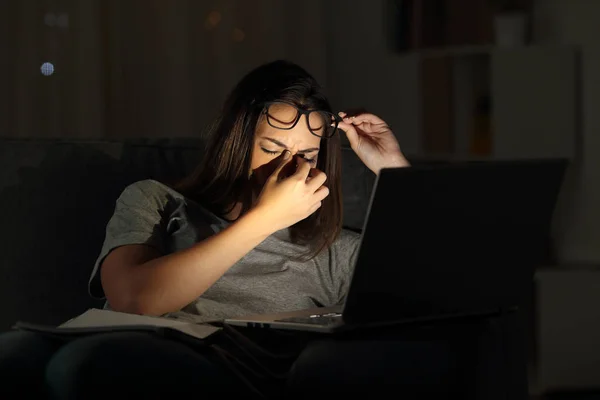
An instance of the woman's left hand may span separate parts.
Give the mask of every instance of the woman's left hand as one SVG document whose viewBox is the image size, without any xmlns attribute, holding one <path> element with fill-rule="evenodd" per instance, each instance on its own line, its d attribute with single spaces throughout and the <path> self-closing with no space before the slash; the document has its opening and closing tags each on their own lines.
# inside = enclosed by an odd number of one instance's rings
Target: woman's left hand
<svg viewBox="0 0 600 400">
<path fill-rule="evenodd" d="M 340 111 L 339 116 L 344 120 L 339 123 L 338 127 L 345 132 L 352 149 L 369 169 L 378 174 L 381 169 L 387 167 L 405 167 L 410 165 L 404 156 L 394 134 L 386 123 L 378 117 L 372 114 L 364 113 L 355 116 L 349 117 L 344 113 Z"/>
</svg>

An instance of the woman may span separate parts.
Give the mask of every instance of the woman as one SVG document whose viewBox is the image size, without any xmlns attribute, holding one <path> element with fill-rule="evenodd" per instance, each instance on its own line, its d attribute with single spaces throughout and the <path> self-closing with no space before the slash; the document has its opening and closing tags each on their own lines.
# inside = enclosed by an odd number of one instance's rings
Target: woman
<svg viewBox="0 0 600 400">
<path fill-rule="evenodd" d="M 169 315 L 204 321 L 245 314 L 300 309 L 340 303 L 345 292 L 351 259 L 356 250 L 357 236 L 341 230 L 342 219 L 340 178 L 341 170 L 341 149 L 338 129 L 344 130 L 357 154 L 374 173 L 385 167 L 408 165 L 392 132 L 380 118 L 367 114 L 351 118 L 335 115 L 314 79 L 298 66 L 280 61 L 262 66 L 248 74 L 231 93 L 214 128 L 201 165 L 197 172 L 173 189 L 153 181 L 138 182 L 127 188 L 118 201 L 115 213 L 108 225 L 106 240 L 91 280 L 92 293 L 101 297 L 105 294 L 110 307 L 119 311 L 151 315 Z"/>
<path fill-rule="evenodd" d="M 330 105 L 315 80 L 301 68 L 288 62 L 278 61 L 258 67 L 241 80 L 227 100 L 211 134 L 203 161 L 196 173 L 172 187 L 151 180 L 138 182 L 126 188 L 118 200 L 114 214 L 108 224 L 105 241 L 90 280 L 90 290 L 93 295 L 106 298 L 108 308 L 122 312 L 205 321 L 254 313 L 283 311 L 338 304 L 344 300 L 359 236 L 341 229 L 342 218 L 340 185 L 341 157 L 339 130 L 345 132 L 352 148 L 369 169 L 375 173 L 385 167 L 403 167 L 408 165 L 390 128 L 379 118 L 370 114 L 351 116 L 332 113 Z M 45 390 L 60 398 L 86 398 L 108 396 L 116 385 L 137 395 L 161 397 L 171 395 L 179 389 L 207 392 L 256 394 L 256 386 L 244 376 L 238 377 L 217 360 L 180 343 L 139 333 L 115 333 L 81 338 L 67 343 L 23 332 L 12 332 L 4 335 L 0 352 L 0 376 L 14 384 L 24 379 L 29 383 L 26 388 Z M 158 392 L 167 388 L 167 394 Z"/>
</svg>

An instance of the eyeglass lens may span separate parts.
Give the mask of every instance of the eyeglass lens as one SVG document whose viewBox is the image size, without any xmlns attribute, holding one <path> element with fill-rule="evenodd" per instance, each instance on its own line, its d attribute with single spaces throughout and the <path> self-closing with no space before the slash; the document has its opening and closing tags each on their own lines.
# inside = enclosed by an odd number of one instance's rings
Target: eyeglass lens
<svg viewBox="0 0 600 400">
<path fill-rule="evenodd" d="M 336 122 L 334 115 L 328 112 L 315 110 L 308 111 L 300 110 L 293 105 L 281 102 L 270 103 L 267 109 L 267 115 L 268 123 L 272 126 L 279 129 L 292 129 L 299 120 L 299 113 L 306 115 L 307 124 L 310 131 L 317 136 L 330 137 L 335 133 L 336 127 L 330 125 Z"/>
</svg>

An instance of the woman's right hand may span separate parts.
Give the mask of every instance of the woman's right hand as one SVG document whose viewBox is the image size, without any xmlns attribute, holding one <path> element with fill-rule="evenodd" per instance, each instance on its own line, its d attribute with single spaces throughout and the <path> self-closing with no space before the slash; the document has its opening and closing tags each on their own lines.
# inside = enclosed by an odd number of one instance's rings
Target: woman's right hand
<svg viewBox="0 0 600 400">
<path fill-rule="evenodd" d="M 325 186 L 326 176 L 323 172 L 311 167 L 310 163 L 301 157 L 297 157 L 298 167 L 292 175 L 287 177 L 281 177 L 282 170 L 294 158 L 287 149 L 281 156 L 280 163 L 267 180 L 258 198 L 254 209 L 262 214 L 262 220 L 270 226 L 273 231 L 284 229 L 308 217 L 321 207 L 322 201 L 329 193 L 329 189 Z"/>
</svg>

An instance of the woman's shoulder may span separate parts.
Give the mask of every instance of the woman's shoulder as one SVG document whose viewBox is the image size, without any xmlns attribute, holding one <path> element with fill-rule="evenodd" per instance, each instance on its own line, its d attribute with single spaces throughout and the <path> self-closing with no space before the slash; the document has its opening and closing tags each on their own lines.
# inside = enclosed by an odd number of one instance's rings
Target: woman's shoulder
<svg viewBox="0 0 600 400">
<path fill-rule="evenodd" d="M 358 245 L 360 241 L 360 234 L 357 232 L 348 228 L 343 228 L 340 233 L 334 244 L 337 247 L 342 250 L 350 250 L 355 249 Z"/>
<path fill-rule="evenodd" d="M 183 195 L 165 184 L 153 179 L 145 179 L 132 183 L 125 187 L 120 196 L 119 201 L 124 203 L 141 204 L 149 203 L 156 204 L 163 204 L 173 199 L 184 199 Z"/>
<path fill-rule="evenodd" d="M 345 227 L 341 229 L 339 237 L 344 239 L 347 240 L 355 240 L 360 237 L 360 235 L 359 231 L 352 228 L 346 227 Z"/>
<path fill-rule="evenodd" d="M 225 221 L 219 218 L 199 203 L 187 197 L 182 193 L 162 182 L 152 179 L 147 179 L 132 183 L 125 188 L 118 199 L 118 203 L 125 208 L 131 208 L 144 209 L 151 212 L 158 212 L 165 216 L 181 212 L 183 206 L 192 214 L 197 216 L 202 215 L 204 219 L 217 223 L 221 225 L 226 225 Z"/>
</svg>

